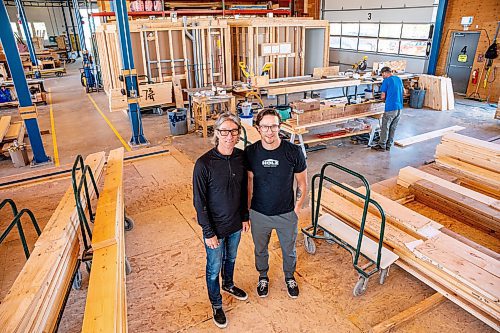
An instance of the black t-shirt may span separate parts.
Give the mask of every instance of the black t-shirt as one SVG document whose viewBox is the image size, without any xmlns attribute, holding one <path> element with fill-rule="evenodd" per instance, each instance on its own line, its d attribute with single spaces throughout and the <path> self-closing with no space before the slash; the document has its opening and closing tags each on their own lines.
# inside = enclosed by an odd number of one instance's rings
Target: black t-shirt
<svg viewBox="0 0 500 333">
<path fill-rule="evenodd" d="M 251 209 L 268 216 L 280 215 L 290 212 L 294 209 L 294 174 L 302 172 L 307 168 L 306 161 L 300 147 L 287 141 L 282 140 L 280 146 L 274 150 L 265 150 L 260 140 L 246 148 L 246 156 L 249 171 L 253 172 L 253 195 L 251 205 Z"/>
</svg>

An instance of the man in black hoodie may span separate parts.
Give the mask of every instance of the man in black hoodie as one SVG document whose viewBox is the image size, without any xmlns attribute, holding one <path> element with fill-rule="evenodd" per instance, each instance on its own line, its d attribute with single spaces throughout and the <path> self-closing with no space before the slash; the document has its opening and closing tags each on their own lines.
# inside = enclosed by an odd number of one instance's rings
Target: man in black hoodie
<svg viewBox="0 0 500 333">
<path fill-rule="evenodd" d="M 246 232 L 250 229 L 249 216 L 247 204 L 247 172 L 245 166 L 245 156 L 243 151 L 234 147 L 239 139 L 241 126 L 238 116 L 229 113 L 225 113 L 220 115 L 214 126 L 215 131 L 214 136 L 215 147 L 196 160 L 193 176 L 194 205 L 197 213 L 198 222 L 202 228 L 207 256 L 206 279 L 209 298 L 213 309 L 213 320 L 218 327 L 223 328 L 227 326 L 227 321 L 222 306 L 222 297 L 220 293 L 219 275 L 222 275 L 222 289 L 239 300 L 246 300 L 248 296 L 245 292 L 234 285 L 233 278 L 236 256 L 242 230 Z"/>
</svg>

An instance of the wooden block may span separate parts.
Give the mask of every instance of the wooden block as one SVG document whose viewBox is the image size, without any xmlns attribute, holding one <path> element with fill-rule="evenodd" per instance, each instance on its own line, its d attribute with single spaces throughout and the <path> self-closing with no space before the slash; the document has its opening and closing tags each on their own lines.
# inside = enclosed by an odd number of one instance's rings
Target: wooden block
<svg viewBox="0 0 500 333">
<path fill-rule="evenodd" d="M 10 126 L 11 118 L 11 116 L 2 116 L 0 119 L 0 142 L 2 142 L 4 138 L 4 137 L 7 133 Z"/>
<path fill-rule="evenodd" d="M 184 102 L 182 90 L 180 83 L 180 80 L 177 78 L 173 80 L 173 86 L 175 98 L 175 103 L 177 108 L 183 108 L 184 106 Z"/>
</svg>

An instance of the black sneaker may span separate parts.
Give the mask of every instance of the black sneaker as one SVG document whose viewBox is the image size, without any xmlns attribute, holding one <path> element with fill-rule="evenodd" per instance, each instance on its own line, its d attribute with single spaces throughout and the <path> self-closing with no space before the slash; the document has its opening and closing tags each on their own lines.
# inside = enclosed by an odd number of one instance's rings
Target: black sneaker
<svg viewBox="0 0 500 333">
<path fill-rule="evenodd" d="M 247 293 L 241 289 L 235 286 L 234 286 L 230 288 L 223 286 L 222 289 L 226 292 L 230 294 L 235 298 L 242 301 L 246 300 L 248 297 Z"/>
<path fill-rule="evenodd" d="M 379 145 L 374 145 L 376 146 L 372 146 L 371 149 L 379 151 L 384 151 L 387 149 Z"/>
<path fill-rule="evenodd" d="M 386 150 L 389 151 L 391 150 L 391 147 L 390 146 L 386 146 Z"/>
<path fill-rule="evenodd" d="M 299 290 L 298 285 L 295 279 L 293 278 L 289 278 L 291 279 L 285 279 L 287 290 L 288 295 L 292 298 L 297 298 L 299 294 Z"/>
<path fill-rule="evenodd" d="M 222 308 L 217 308 L 219 309 L 213 308 L 213 320 L 216 326 L 220 328 L 225 328 L 227 325 L 227 320 L 224 312 Z"/>
<path fill-rule="evenodd" d="M 257 290 L 258 296 L 263 298 L 268 296 L 269 290 L 269 279 L 266 277 L 260 277 L 259 280 L 257 287 Z"/>
</svg>

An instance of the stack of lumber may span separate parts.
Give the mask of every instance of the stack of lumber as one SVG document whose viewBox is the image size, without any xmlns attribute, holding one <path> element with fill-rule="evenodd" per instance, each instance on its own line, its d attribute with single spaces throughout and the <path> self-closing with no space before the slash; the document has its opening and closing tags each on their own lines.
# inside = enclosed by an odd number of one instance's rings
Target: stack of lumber
<svg viewBox="0 0 500 333">
<path fill-rule="evenodd" d="M 67 291 L 71 283 L 73 274 L 76 268 L 80 253 L 79 234 L 79 224 L 74 195 L 72 187 L 70 186 L 34 246 L 32 253 L 9 291 L 0 305 L 0 332 L 53 332 Z M 85 162 L 91 169 L 97 181 L 99 181 L 104 166 L 105 158 L 104 152 L 88 155 Z M 92 185 L 89 189 L 91 198 L 94 194 Z M 85 206 L 86 200 L 82 200 L 82 204 Z"/>
<path fill-rule="evenodd" d="M 436 151 L 435 158 L 437 166 L 467 179 L 466 183 L 474 187 L 495 197 L 500 197 L 500 144 L 489 142 L 458 134 L 453 133 L 443 136 L 441 143 L 437 146 Z"/>
<path fill-rule="evenodd" d="M 371 197 L 381 204 L 385 212 L 387 224 L 385 228 L 384 245 L 400 257 L 396 264 L 496 330 L 500 329 L 499 323 L 500 317 L 500 308 L 498 303 L 500 294 L 500 266 L 498 258 L 494 258 L 485 253 L 442 232 L 443 227 L 438 223 L 406 207 L 379 194 L 372 192 Z M 339 189 L 329 190 L 324 187 L 321 202 L 322 212 L 337 217 L 356 228 L 360 227 L 363 201 L 346 191 Z M 378 241 L 380 233 L 380 217 L 377 211 L 370 208 L 366 219 L 365 234 Z"/>
<path fill-rule="evenodd" d="M 125 268 L 124 209 L 123 172 L 123 165 L 124 149 L 120 148 L 111 151 L 108 158 L 107 163 L 104 186 L 98 201 L 92 239 L 93 258 L 83 322 L 82 332 L 127 332 L 127 308 L 126 301 Z"/>
<path fill-rule="evenodd" d="M 411 188 L 414 192 L 416 199 L 430 207 L 445 213 L 450 216 L 490 233 L 496 233 L 500 231 L 500 201 L 483 194 L 443 179 L 412 167 L 406 167 L 400 170 L 398 180 L 398 184 L 407 188 Z"/>
<path fill-rule="evenodd" d="M 419 87 L 426 90 L 424 102 L 424 106 L 436 110 L 454 110 L 454 98 L 453 89 L 452 85 L 451 78 L 428 75 L 423 74 L 419 76 Z"/>
<path fill-rule="evenodd" d="M 4 116 L 0 118 L 0 153 L 7 153 L 10 146 L 13 145 L 13 141 L 16 140 L 20 146 L 23 143 L 26 131 L 25 129 L 24 122 L 20 121 L 11 123 L 11 116 Z"/>
</svg>

